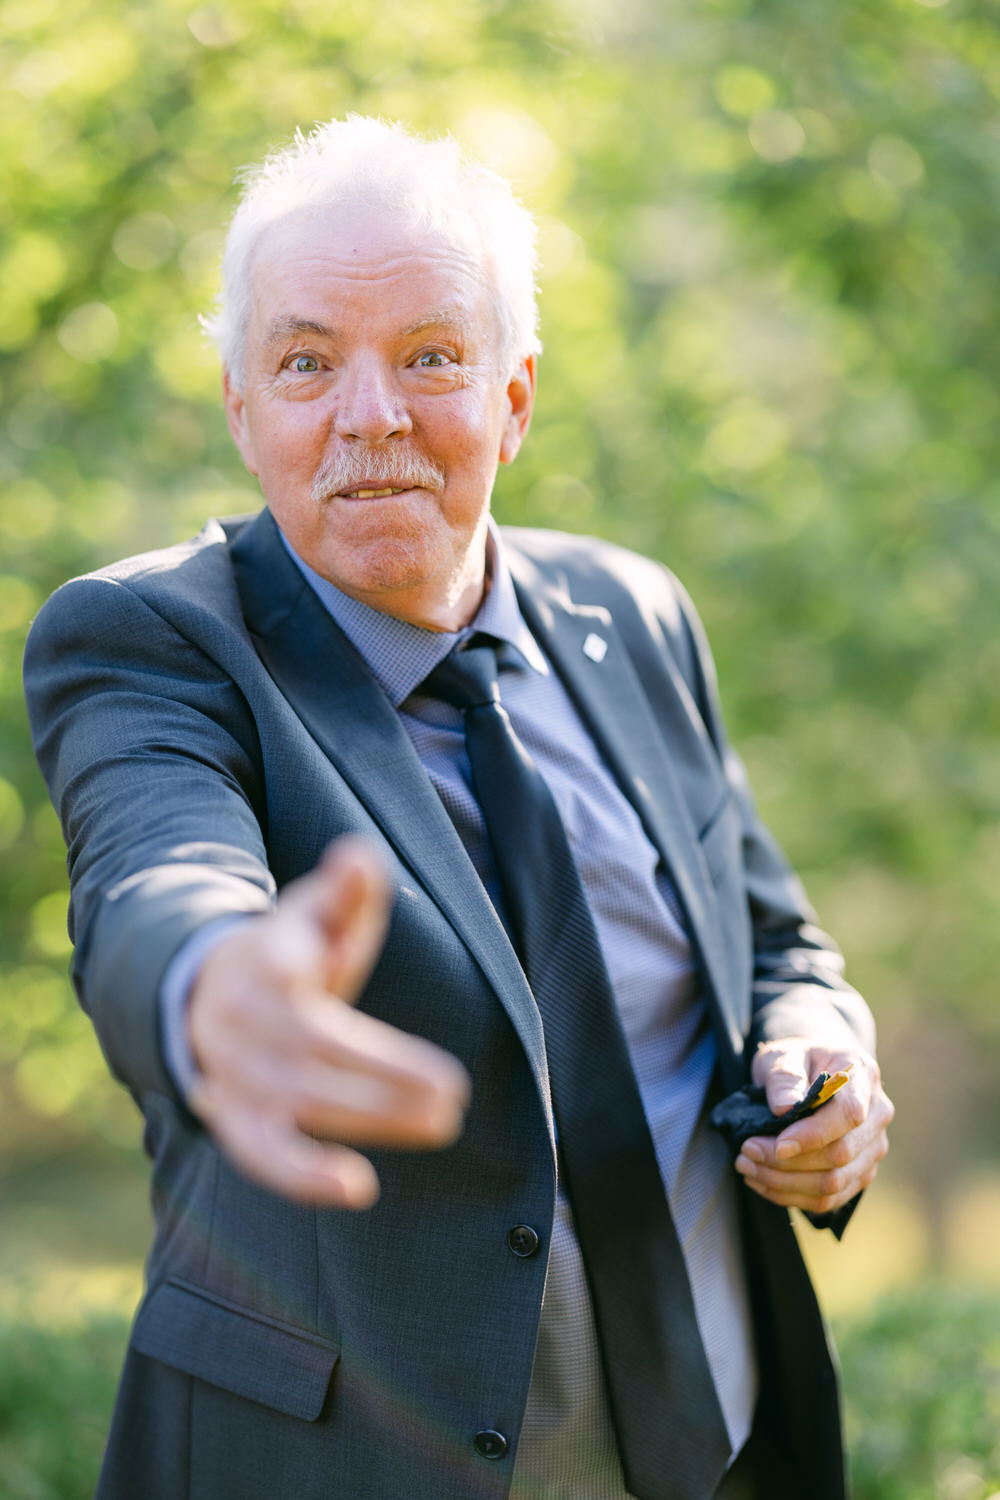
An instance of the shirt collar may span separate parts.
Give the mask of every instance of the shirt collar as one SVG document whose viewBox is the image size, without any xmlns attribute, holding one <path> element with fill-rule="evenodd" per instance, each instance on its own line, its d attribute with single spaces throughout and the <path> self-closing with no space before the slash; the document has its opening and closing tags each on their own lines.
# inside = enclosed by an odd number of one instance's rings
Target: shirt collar
<svg viewBox="0 0 1000 1500">
<path fill-rule="evenodd" d="M 344 593 L 304 562 L 278 528 L 286 550 L 337 625 L 354 645 L 396 709 L 460 641 L 481 630 L 513 646 L 529 668 L 545 676 L 550 668 L 521 614 L 498 528 L 490 516 L 488 523 L 486 566 L 491 583 L 473 620 L 459 632 L 438 632 L 427 630 L 379 611 Z"/>
</svg>

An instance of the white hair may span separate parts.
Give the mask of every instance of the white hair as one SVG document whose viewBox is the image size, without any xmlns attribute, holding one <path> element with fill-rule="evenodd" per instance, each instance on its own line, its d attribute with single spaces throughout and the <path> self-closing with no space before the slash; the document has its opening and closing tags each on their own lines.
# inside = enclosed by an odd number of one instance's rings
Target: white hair
<svg viewBox="0 0 1000 1500">
<path fill-rule="evenodd" d="M 494 293 L 501 336 L 501 358 L 511 372 L 523 358 L 540 351 L 535 279 L 537 226 L 502 177 L 466 156 L 453 138 L 422 139 L 398 123 L 353 115 L 317 127 L 307 136 L 298 131 L 291 144 L 270 154 L 261 165 L 240 171 L 244 191 L 229 227 L 222 266 L 222 284 L 214 312 L 201 320 L 237 387 L 242 389 L 246 333 L 251 309 L 253 255 L 262 231 L 283 217 L 312 210 L 369 203 L 392 209 L 410 228 L 435 230 L 472 249 Z"/>
</svg>

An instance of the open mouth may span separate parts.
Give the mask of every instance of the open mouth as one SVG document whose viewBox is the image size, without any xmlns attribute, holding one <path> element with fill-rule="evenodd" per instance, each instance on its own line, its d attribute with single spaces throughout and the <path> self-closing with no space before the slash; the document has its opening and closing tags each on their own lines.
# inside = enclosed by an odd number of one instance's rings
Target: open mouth
<svg viewBox="0 0 1000 1500">
<path fill-rule="evenodd" d="M 393 485 L 377 488 L 360 486 L 343 490 L 339 492 L 341 498 L 363 500 L 387 498 L 399 494 L 404 493 L 414 487 L 410 485 Z"/>
</svg>

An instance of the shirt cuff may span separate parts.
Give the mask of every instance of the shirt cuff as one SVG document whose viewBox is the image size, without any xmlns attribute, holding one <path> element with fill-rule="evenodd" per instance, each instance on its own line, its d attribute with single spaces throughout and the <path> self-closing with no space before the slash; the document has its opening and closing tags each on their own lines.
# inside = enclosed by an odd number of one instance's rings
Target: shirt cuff
<svg viewBox="0 0 1000 1500">
<path fill-rule="evenodd" d="M 187 1102 L 199 1075 L 187 1037 L 187 1009 L 191 991 L 202 965 L 209 955 L 226 936 L 251 918 L 245 915 L 219 917 L 203 926 L 178 949 L 164 972 L 158 999 L 161 1047 L 166 1068 L 179 1094 Z"/>
</svg>

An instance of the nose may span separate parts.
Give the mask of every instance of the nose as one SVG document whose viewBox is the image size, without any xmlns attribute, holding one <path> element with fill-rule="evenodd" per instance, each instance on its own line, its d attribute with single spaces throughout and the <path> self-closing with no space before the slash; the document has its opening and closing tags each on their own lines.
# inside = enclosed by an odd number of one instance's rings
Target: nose
<svg viewBox="0 0 1000 1500">
<path fill-rule="evenodd" d="M 353 361 L 343 371 L 337 385 L 337 402 L 334 424 L 337 435 L 344 440 L 352 439 L 372 444 L 407 435 L 412 431 L 412 421 L 392 369 L 379 360 L 369 358 Z"/>
</svg>

